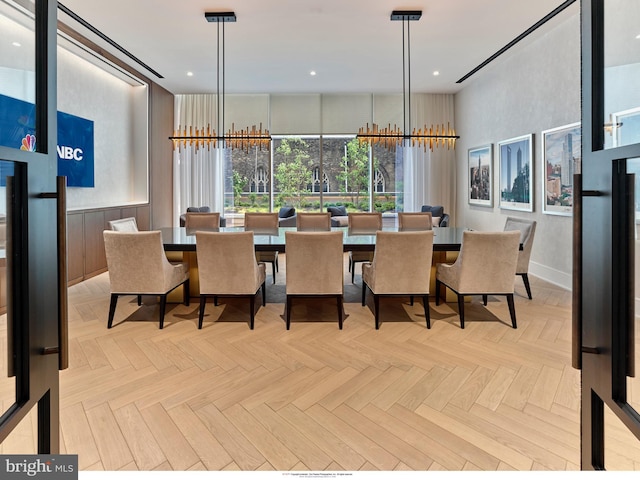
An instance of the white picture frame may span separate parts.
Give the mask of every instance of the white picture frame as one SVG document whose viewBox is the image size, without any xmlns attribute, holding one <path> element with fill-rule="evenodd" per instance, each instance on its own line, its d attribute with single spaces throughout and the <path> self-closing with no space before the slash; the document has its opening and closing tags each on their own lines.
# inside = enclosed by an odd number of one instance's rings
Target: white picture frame
<svg viewBox="0 0 640 480">
<path fill-rule="evenodd" d="M 534 166 L 533 134 L 528 134 L 498 142 L 499 174 L 499 208 L 504 209 L 532 212 L 534 208 L 534 190 L 533 186 Z"/>
</svg>

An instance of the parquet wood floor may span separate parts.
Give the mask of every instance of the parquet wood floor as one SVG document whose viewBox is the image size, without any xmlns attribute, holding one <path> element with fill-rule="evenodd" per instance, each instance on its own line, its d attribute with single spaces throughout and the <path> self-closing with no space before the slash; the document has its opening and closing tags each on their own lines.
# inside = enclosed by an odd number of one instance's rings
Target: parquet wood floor
<svg viewBox="0 0 640 480">
<path fill-rule="evenodd" d="M 427 331 L 421 304 L 410 306 L 407 298 L 382 300 L 382 328 L 375 330 L 370 296 L 366 307 L 361 307 L 359 267 L 354 287 L 345 268 L 345 322 L 343 331 L 338 330 L 334 303 L 314 300 L 294 305 L 291 330 L 287 331 L 282 316 L 286 260 L 283 254 L 277 285 L 267 284 L 267 305 L 257 312 L 254 331 L 249 330 L 247 306 L 238 300 L 222 300 L 218 308 L 208 303 L 203 330 L 197 330 L 198 304 L 170 306 L 163 331 L 158 329 L 158 305 L 150 298 L 139 308 L 133 296 L 120 299 L 113 328 L 106 328 L 109 299 L 108 273 L 69 288 L 70 369 L 61 372 L 61 441 L 64 452 L 78 453 L 80 470 L 579 470 L 579 412 L 580 374 L 571 367 L 571 293 L 532 277 L 533 300 L 527 300 L 521 281 L 516 279 L 517 330 L 511 328 L 505 299 L 491 297 L 486 309 L 478 298 L 466 305 L 466 329 L 460 330 L 456 304 L 431 305 L 432 328 Z M 6 452 L 33 441 L 34 425 L 27 425 L 0 446 Z M 640 447 L 632 443 L 622 454 L 621 465 L 639 465 Z"/>
</svg>

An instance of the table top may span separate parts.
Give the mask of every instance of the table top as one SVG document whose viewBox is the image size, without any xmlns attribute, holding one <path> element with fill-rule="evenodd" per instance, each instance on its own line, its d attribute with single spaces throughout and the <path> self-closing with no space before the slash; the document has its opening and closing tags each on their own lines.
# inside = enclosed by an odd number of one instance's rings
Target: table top
<svg viewBox="0 0 640 480">
<path fill-rule="evenodd" d="M 184 227 L 159 228 L 162 233 L 164 247 L 166 251 L 195 251 L 196 243 L 195 230 L 189 230 Z M 285 251 L 285 231 L 296 231 L 296 227 L 279 227 L 276 231 L 268 232 L 254 231 L 254 243 L 256 251 Z M 459 251 L 462 240 L 462 232 L 468 229 L 463 227 L 435 227 L 434 232 L 434 251 Z M 375 247 L 376 233 L 354 233 L 346 227 L 332 227 L 331 231 L 343 231 L 344 251 L 372 251 Z M 244 231 L 244 227 L 222 227 L 218 229 L 198 229 L 206 231 L 233 232 Z M 383 231 L 397 231 L 397 228 L 383 228 Z"/>
</svg>

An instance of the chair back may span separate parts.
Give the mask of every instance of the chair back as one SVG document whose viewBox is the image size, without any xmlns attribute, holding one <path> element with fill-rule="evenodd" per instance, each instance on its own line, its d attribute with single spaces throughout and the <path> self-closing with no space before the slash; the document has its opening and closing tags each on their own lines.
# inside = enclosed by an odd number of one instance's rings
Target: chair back
<svg viewBox="0 0 640 480">
<path fill-rule="evenodd" d="M 254 232 L 218 232 L 199 231 L 195 232 L 196 240 L 196 252 L 198 264 L 199 286 L 201 294 L 254 294 L 258 286 L 263 282 L 264 278 L 258 284 L 259 267 L 256 261 L 254 250 Z"/>
<path fill-rule="evenodd" d="M 122 232 L 106 230 L 103 233 L 107 265 L 109 273 L 111 293 L 123 293 L 130 292 L 156 294 L 164 294 L 169 288 L 172 267 L 167 259 L 162 242 L 161 231 Z"/>
<path fill-rule="evenodd" d="M 245 231 L 253 231 L 257 233 L 269 234 L 273 234 L 278 232 L 279 219 L 277 211 L 273 213 L 245 213 L 244 220 L 244 225 Z"/>
<path fill-rule="evenodd" d="M 129 232 L 137 232 L 138 230 L 137 223 L 135 217 L 129 217 L 125 218 L 116 220 L 112 220 L 108 222 L 110 229 L 114 231 Z"/>
<path fill-rule="evenodd" d="M 509 231 L 516 230 L 520 231 L 520 243 L 523 249 L 519 251 L 518 260 L 516 271 L 517 274 L 528 273 L 528 269 L 536 226 L 536 221 L 523 219 L 512 217 L 507 217 L 505 224 L 504 231 Z"/>
<path fill-rule="evenodd" d="M 493 232 L 464 231 L 459 256 L 455 263 L 459 267 L 458 286 L 458 291 L 465 294 L 482 293 L 504 294 L 513 293 L 520 240 L 520 235 L 519 231 Z"/>
<path fill-rule="evenodd" d="M 415 231 L 432 230 L 433 226 L 431 212 L 398 212 L 398 231 Z"/>
<path fill-rule="evenodd" d="M 379 212 L 357 212 L 357 213 L 348 213 L 348 226 L 350 233 L 374 233 L 382 229 L 382 214 Z"/>
<path fill-rule="evenodd" d="M 434 234 L 433 230 L 390 232 L 380 231 L 376 232 L 376 241 L 375 252 L 371 268 L 372 276 L 371 283 L 376 294 L 429 294 L 430 284 Z"/>
<path fill-rule="evenodd" d="M 318 212 L 298 212 L 296 224 L 298 231 L 331 231 L 331 214 L 327 212 L 326 213 Z"/>
<path fill-rule="evenodd" d="M 293 295 L 335 295 L 343 293 L 344 274 L 343 245 L 342 247 L 343 233 L 339 231 L 327 232 L 289 232 L 285 232 L 285 242 L 287 266 L 286 271 L 286 293 Z"/>
<path fill-rule="evenodd" d="M 220 225 L 220 212 L 210 212 L 206 213 L 200 212 L 187 212 L 185 218 L 185 226 L 187 229 L 204 228 L 213 228 L 217 229 Z"/>
</svg>

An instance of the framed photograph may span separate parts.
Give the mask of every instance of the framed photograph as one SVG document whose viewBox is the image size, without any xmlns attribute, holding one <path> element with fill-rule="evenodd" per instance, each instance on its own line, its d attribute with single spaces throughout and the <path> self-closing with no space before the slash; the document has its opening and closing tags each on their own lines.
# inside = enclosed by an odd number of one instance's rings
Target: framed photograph
<svg viewBox="0 0 640 480">
<path fill-rule="evenodd" d="M 500 171 L 500 191 L 499 208 L 504 209 L 518 210 L 532 212 L 533 208 L 533 133 L 499 142 L 498 148 Z"/>
<path fill-rule="evenodd" d="M 580 122 L 542 131 L 542 153 L 544 173 L 543 190 L 543 213 L 557 215 L 572 216 L 573 206 L 573 174 L 580 172 L 581 164 L 581 125 Z"/>
<path fill-rule="evenodd" d="M 474 205 L 493 207 L 493 167 L 493 149 L 492 144 L 486 145 L 474 148 L 468 150 L 468 171 L 469 175 L 468 192 L 468 203 Z"/>
</svg>

